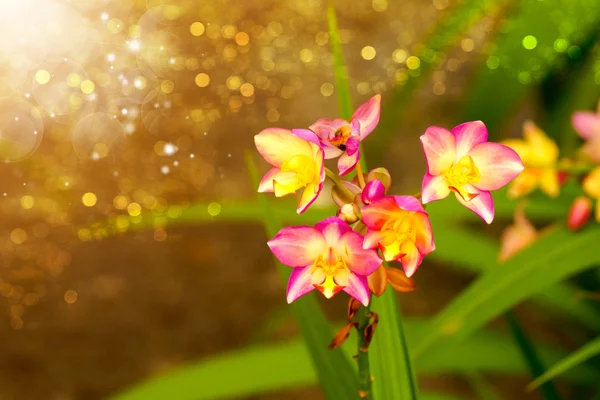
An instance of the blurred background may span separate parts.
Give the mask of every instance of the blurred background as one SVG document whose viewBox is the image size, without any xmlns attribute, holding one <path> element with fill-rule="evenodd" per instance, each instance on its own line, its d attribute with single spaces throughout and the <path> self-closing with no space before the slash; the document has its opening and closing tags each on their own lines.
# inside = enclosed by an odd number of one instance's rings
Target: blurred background
<svg viewBox="0 0 600 400">
<path fill-rule="evenodd" d="M 339 116 L 325 0 L 18 0 L 0 0 L 0 194 L 0 294 L 4 311 L 0 323 L 0 399 L 101 400 L 149 377 L 159 375 L 187 363 L 250 345 L 297 337 L 297 327 L 284 299 L 285 287 L 273 263 L 261 223 L 234 220 L 256 196 L 244 159 L 246 149 L 254 153 L 253 136 L 266 127 L 305 128 L 319 118 Z M 450 127 L 468 120 L 483 119 L 493 138 L 520 137 L 522 121 L 533 117 L 567 152 L 577 143 L 569 121 L 573 108 L 593 109 L 600 93 L 600 52 L 596 42 L 600 29 L 600 6 L 596 0 L 480 0 L 359 0 L 338 3 L 338 24 L 354 106 L 380 92 L 383 97 L 382 121 L 365 144 L 370 167 L 383 166 L 392 172 L 394 193 L 418 192 L 425 166 L 418 138 L 430 124 Z M 438 311 L 474 277 L 472 273 L 427 260 L 415 278 L 420 290 L 402 296 L 405 315 L 426 317 Z M 548 327 L 547 318 L 526 305 L 518 309 L 532 335 L 573 348 L 574 343 Z M 522 390 L 527 377 L 491 377 L 502 398 L 539 398 Z M 425 379 L 422 384 L 478 399 L 463 376 Z M 250 397 L 254 399 L 323 399 L 319 389 L 309 387 Z M 333 322 L 343 320 L 347 301 L 342 295 L 324 305 Z M 504 225 L 500 222 L 486 233 L 496 237 Z M 329 205 L 325 192 L 316 207 Z M 268 169 L 262 159 L 258 164 L 262 173 Z"/>
</svg>

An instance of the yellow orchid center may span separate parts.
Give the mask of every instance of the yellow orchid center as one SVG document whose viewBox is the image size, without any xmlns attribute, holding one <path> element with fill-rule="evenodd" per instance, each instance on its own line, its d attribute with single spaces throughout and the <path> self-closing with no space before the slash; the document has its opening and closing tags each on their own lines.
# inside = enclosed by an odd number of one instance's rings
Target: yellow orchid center
<svg viewBox="0 0 600 400">
<path fill-rule="evenodd" d="M 413 247 L 417 237 L 416 225 L 413 216 L 415 212 L 400 210 L 383 225 L 381 229 L 383 236 L 379 243 L 383 246 L 383 254 L 387 261 L 394 259 L 403 254 L 405 254 L 408 248 Z"/>
<path fill-rule="evenodd" d="M 456 192 L 467 201 L 471 200 L 474 196 L 473 194 L 469 193 L 464 190 L 464 185 L 479 182 L 480 178 L 480 173 L 473 160 L 469 155 L 464 155 L 460 160 L 447 170 L 444 174 L 448 187 Z"/>
<path fill-rule="evenodd" d="M 282 173 L 294 173 L 285 179 L 280 179 L 275 181 L 275 195 L 280 196 L 291 193 L 295 193 L 299 189 L 306 186 L 311 183 L 318 183 L 317 168 L 313 159 L 306 155 L 296 155 L 285 161 L 280 168 Z"/>
<path fill-rule="evenodd" d="M 352 129 L 350 125 L 344 125 L 336 130 L 332 139 L 329 139 L 329 141 L 333 146 L 339 147 L 343 150 L 345 150 L 345 145 L 352 133 Z"/>
<path fill-rule="evenodd" d="M 314 262 L 312 272 L 314 277 L 325 277 L 321 284 L 314 284 L 315 288 L 324 294 L 325 298 L 331 298 L 345 287 L 337 284 L 334 278 L 347 274 L 348 268 L 342 257 L 333 257 L 331 256 L 326 259 L 320 255 Z"/>
</svg>

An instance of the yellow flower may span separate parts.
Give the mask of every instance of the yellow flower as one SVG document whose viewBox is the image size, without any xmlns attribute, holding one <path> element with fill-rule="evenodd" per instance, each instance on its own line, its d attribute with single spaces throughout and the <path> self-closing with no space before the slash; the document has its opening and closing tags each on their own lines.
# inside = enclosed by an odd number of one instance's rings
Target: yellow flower
<svg viewBox="0 0 600 400">
<path fill-rule="evenodd" d="M 596 200 L 595 215 L 596 220 L 600 223 L 600 167 L 597 167 L 585 177 L 583 181 L 583 189 L 588 195 Z"/>
<path fill-rule="evenodd" d="M 510 139 L 502 142 L 517 152 L 523 161 L 526 169 L 510 184 L 507 195 L 511 198 L 517 198 L 528 194 L 539 187 L 541 191 L 551 197 L 557 197 L 560 191 L 559 174 L 557 163 L 559 152 L 558 146 L 538 127 L 531 121 L 526 121 L 523 127 L 524 139 Z"/>
</svg>

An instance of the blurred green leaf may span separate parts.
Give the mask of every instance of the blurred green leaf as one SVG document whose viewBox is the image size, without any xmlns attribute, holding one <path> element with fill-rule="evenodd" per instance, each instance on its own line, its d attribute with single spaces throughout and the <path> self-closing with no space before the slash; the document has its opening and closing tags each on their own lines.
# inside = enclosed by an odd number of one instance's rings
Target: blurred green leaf
<svg viewBox="0 0 600 400">
<path fill-rule="evenodd" d="M 388 97 L 383 108 L 388 111 L 382 113 L 380 121 L 376 130 L 365 143 L 367 158 L 376 159 L 386 152 L 388 146 L 396 132 L 399 123 L 404 114 L 398 111 L 410 106 L 410 102 L 414 100 L 414 91 L 427 80 L 428 75 L 440 62 L 445 51 L 460 42 L 466 32 L 483 19 L 490 16 L 510 2 L 510 0 L 458 0 L 448 10 L 444 11 L 439 21 L 435 23 L 434 28 L 421 43 L 423 43 L 410 52 L 420 60 L 420 68 L 416 70 L 409 70 L 407 80 L 396 87 Z"/>
<path fill-rule="evenodd" d="M 600 227 L 594 226 L 575 234 L 561 226 L 536 241 L 533 245 L 514 256 L 500 268 L 487 271 L 450 303 L 434 320 L 429 333 L 422 338 L 414 350 L 413 355 L 417 361 L 421 358 L 441 353 L 467 337 L 488 322 L 513 306 L 539 292 L 544 290 L 576 273 L 581 272 L 600 263 L 600 254 L 596 247 L 600 239 Z"/>
<path fill-rule="evenodd" d="M 598 337 L 577 350 L 570 354 L 552 367 L 528 385 L 528 389 L 531 390 L 540 386 L 557 376 L 562 374 L 571 369 L 579 365 L 589 359 L 596 356 L 600 355 L 600 337 Z"/>
<path fill-rule="evenodd" d="M 379 314 L 379 321 L 369 349 L 369 358 L 374 379 L 373 386 L 374 399 L 389 400 L 400 399 L 404 400 L 417 399 L 418 395 L 418 390 L 403 326 L 395 291 L 389 288 L 379 297 L 372 296 L 371 310 Z"/>
<path fill-rule="evenodd" d="M 499 139 L 499 129 L 510 113 L 518 108 L 528 89 L 545 78 L 550 70 L 561 68 L 566 58 L 579 58 L 581 51 L 578 46 L 600 24 L 600 2 L 585 0 L 546 0 L 544 1 L 521 1 L 513 15 L 507 19 L 489 56 L 476 77 L 468 99 L 466 100 L 467 108 L 464 120 L 483 120 L 489 129 L 491 141 Z"/>
<path fill-rule="evenodd" d="M 152 378 L 133 387 L 120 394 L 113 396 L 110 400 L 162 400 L 166 399 L 193 400 L 226 399 L 237 396 L 247 396 L 308 386 L 317 384 L 317 374 L 306 345 L 302 339 L 282 343 L 256 346 L 218 355 Z M 460 344 L 439 358 L 428 360 L 424 358 L 415 366 L 420 375 L 431 376 L 450 373 L 465 374 L 477 371 L 481 373 L 510 374 L 524 373 L 525 369 L 520 355 L 507 337 L 497 333 L 482 331 L 473 335 L 469 343 Z M 564 376 L 572 381 L 593 384 L 600 378 L 590 367 L 576 366 Z M 405 324 L 409 343 L 413 343 L 430 329 L 427 321 L 416 319 L 408 319 Z M 546 345 L 539 345 L 540 356 L 546 360 L 554 362 L 561 359 L 565 354 Z M 342 346 L 348 357 L 357 352 L 353 341 L 349 340 Z M 421 399 L 436 398 L 426 393 L 419 395 Z"/>
<path fill-rule="evenodd" d="M 470 372 L 466 374 L 466 377 L 476 394 L 478 399 L 483 400 L 501 400 L 489 383 L 479 373 L 475 372 Z"/>
<path fill-rule="evenodd" d="M 313 292 L 296 301 L 291 304 L 292 309 L 298 321 L 302 335 L 308 348 L 317 371 L 319 382 L 324 391 L 327 398 L 332 399 L 359 399 L 357 390 L 358 386 L 356 374 L 344 353 L 339 349 L 329 350 L 328 346 L 332 338 L 331 329 L 327 320 L 315 299 Z M 282 226 L 269 204 L 268 196 L 261 195 L 259 198 L 263 207 L 266 230 L 269 237 L 275 236 Z M 260 179 L 251 153 L 246 152 L 246 163 L 254 185 L 258 186 Z M 290 269 L 275 261 L 281 272 L 285 282 L 289 279 Z"/>
<path fill-rule="evenodd" d="M 535 377 L 540 376 L 545 370 L 543 365 L 532 342 L 523 330 L 518 320 L 512 311 L 509 311 L 504 315 L 507 322 L 519 349 L 524 358 L 532 376 Z M 559 400 L 560 398 L 552 382 L 547 382 L 539 388 L 543 397 L 548 400 Z"/>
</svg>

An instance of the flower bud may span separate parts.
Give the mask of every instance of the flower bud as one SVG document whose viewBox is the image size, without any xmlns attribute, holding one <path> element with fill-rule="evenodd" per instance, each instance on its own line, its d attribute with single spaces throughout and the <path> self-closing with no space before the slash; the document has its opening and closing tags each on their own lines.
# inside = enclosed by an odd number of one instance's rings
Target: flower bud
<svg viewBox="0 0 600 400">
<path fill-rule="evenodd" d="M 399 292 L 410 292 L 418 289 L 413 279 L 407 277 L 403 270 L 396 268 L 388 267 L 386 271 L 389 282 L 393 289 Z"/>
<path fill-rule="evenodd" d="M 367 277 L 370 290 L 375 296 L 381 296 L 384 292 L 387 286 L 388 278 L 387 279 L 386 269 L 384 265 L 385 264 L 381 264 L 377 270 Z"/>
<path fill-rule="evenodd" d="M 377 168 L 370 171 L 367 175 L 367 182 L 378 180 L 382 183 L 385 189 L 385 193 L 390 188 L 391 184 L 391 176 L 388 170 L 384 168 Z"/>
<path fill-rule="evenodd" d="M 350 198 L 349 195 L 345 190 L 343 190 L 336 185 L 333 186 L 332 191 L 332 198 L 335 203 L 340 207 L 344 206 L 342 205 L 353 203 L 354 199 L 357 194 L 361 193 L 361 188 L 355 185 L 350 182 L 346 181 L 342 181 L 342 185 L 353 195 Z"/>
<path fill-rule="evenodd" d="M 356 222 L 359 218 L 355 209 L 356 206 L 353 204 L 345 204 L 343 205 L 342 205 L 337 214 L 337 216 L 345 222 L 349 224 Z"/>
<path fill-rule="evenodd" d="M 567 220 L 567 225 L 571 231 L 575 231 L 579 230 L 586 224 L 590 217 L 592 212 L 592 200 L 584 196 L 580 196 L 576 198 L 569 209 Z"/>
<path fill-rule="evenodd" d="M 376 179 L 367 183 L 361 195 L 362 200 L 365 204 L 369 204 L 380 198 L 384 196 L 386 190 L 382 182 Z"/>
</svg>

